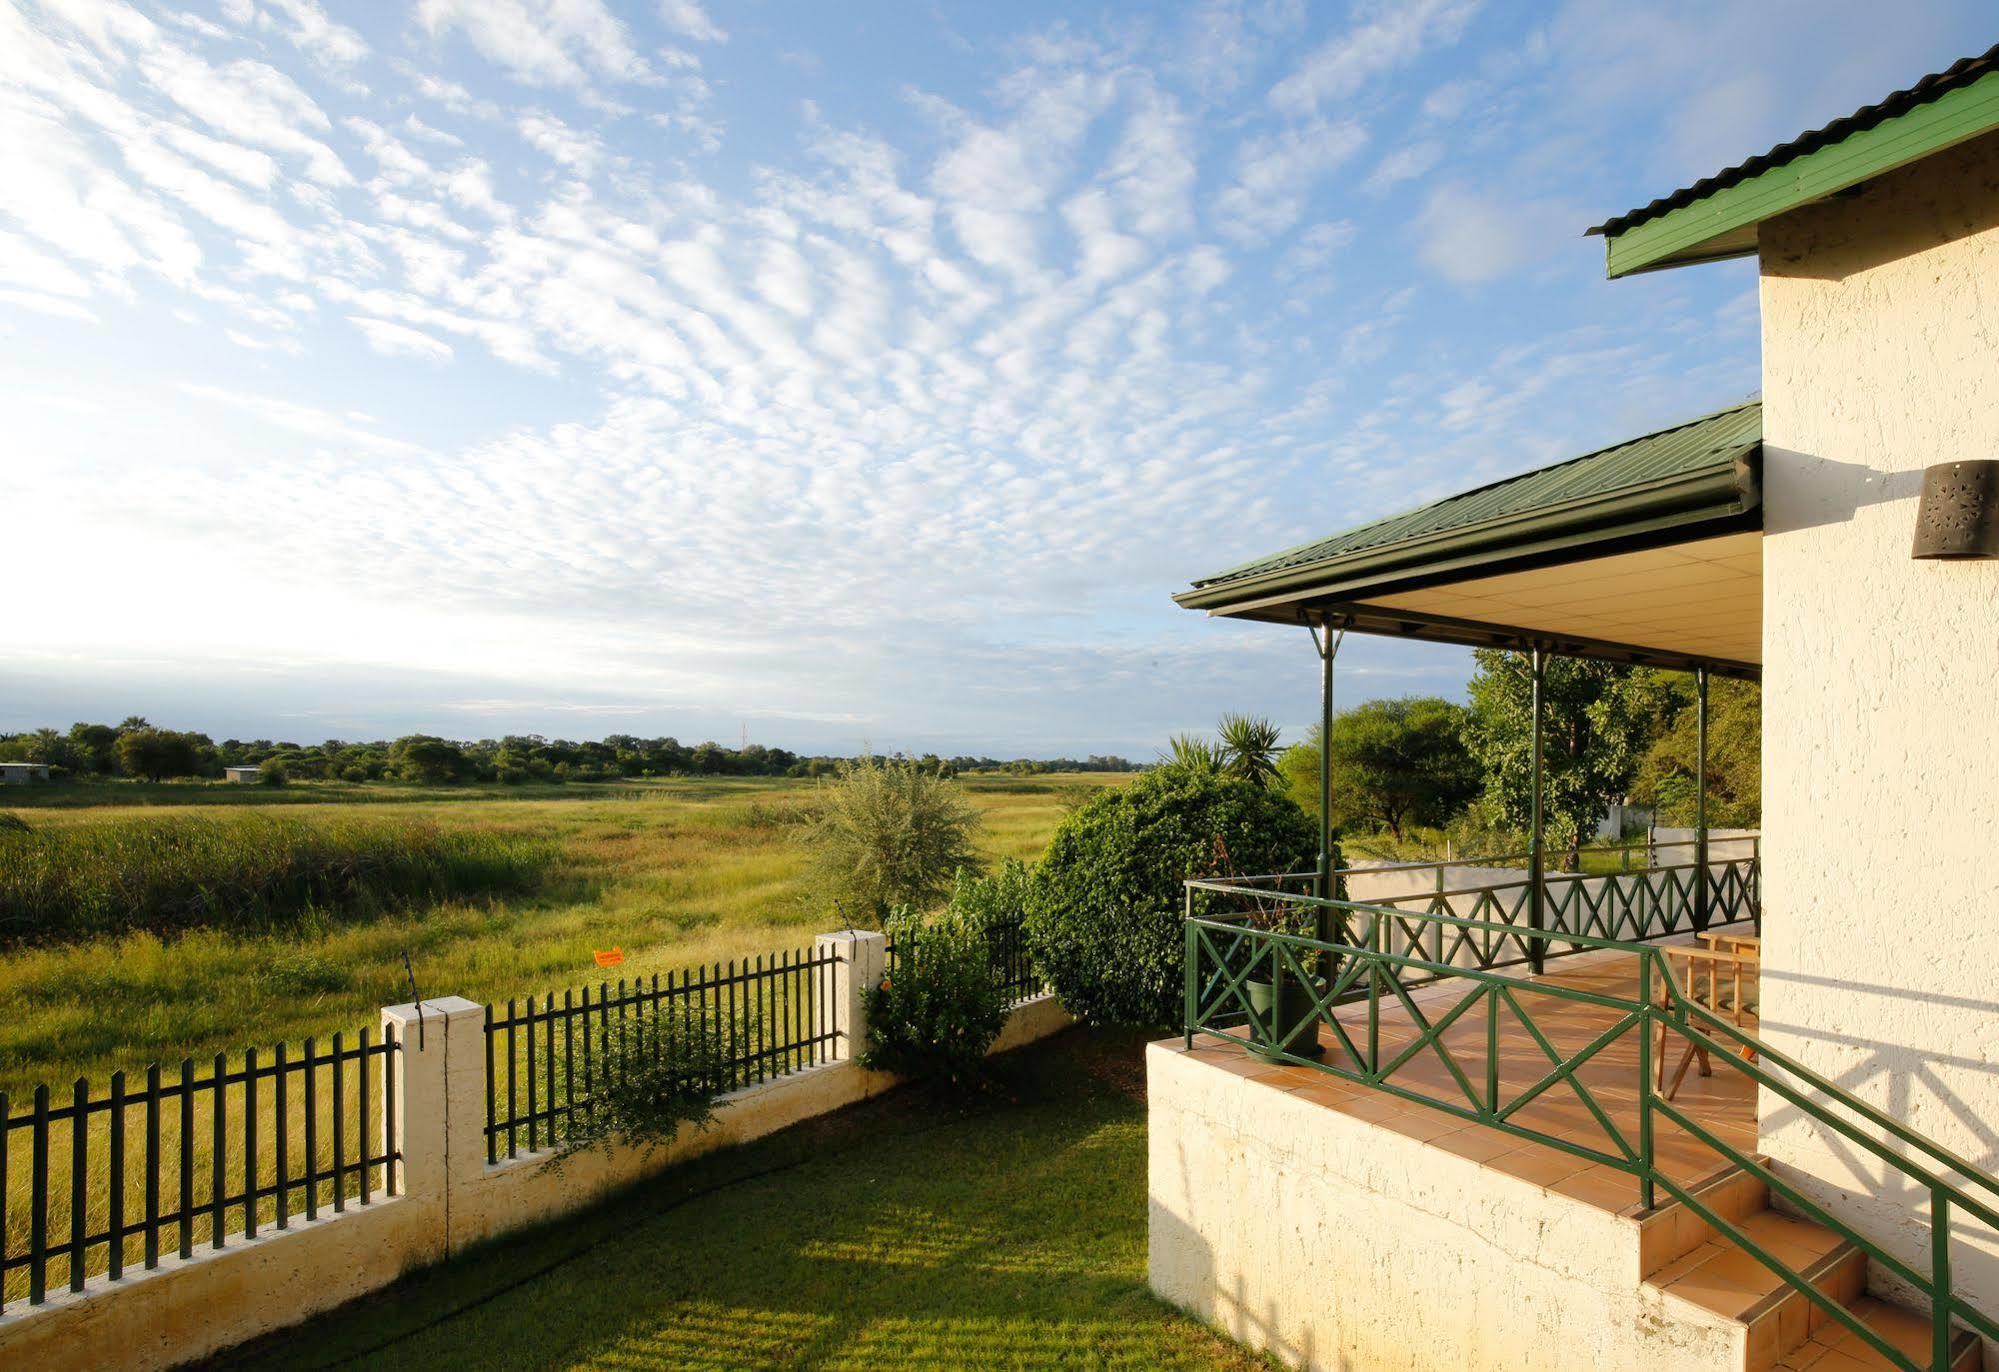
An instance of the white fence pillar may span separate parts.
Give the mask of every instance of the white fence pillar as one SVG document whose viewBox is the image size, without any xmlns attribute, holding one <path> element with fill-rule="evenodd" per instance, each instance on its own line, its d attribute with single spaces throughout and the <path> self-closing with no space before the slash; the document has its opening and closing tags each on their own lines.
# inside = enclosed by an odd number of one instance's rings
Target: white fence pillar
<svg viewBox="0 0 1999 1372">
<path fill-rule="evenodd" d="M 453 996 L 384 1008 L 380 1014 L 385 1035 L 392 1030 L 402 1046 L 395 1081 L 391 1146 L 401 1150 L 400 1189 L 409 1203 L 437 1212 L 426 1228 L 435 1235 L 438 1257 L 451 1252 L 450 1203 L 452 1188 L 478 1179 L 485 1160 L 485 1012 L 482 1004 Z M 390 1128 L 386 1111 L 382 1127 Z"/>
<path fill-rule="evenodd" d="M 816 936 L 815 953 L 832 953 L 837 960 L 832 970 L 830 997 L 816 1006 L 815 1034 L 830 1038 L 829 1061 L 842 1061 L 861 1058 L 868 1048 L 865 995 L 882 981 L 886 964 L 886 937 L 878 931 L 846 930 Z"/>
</svg>

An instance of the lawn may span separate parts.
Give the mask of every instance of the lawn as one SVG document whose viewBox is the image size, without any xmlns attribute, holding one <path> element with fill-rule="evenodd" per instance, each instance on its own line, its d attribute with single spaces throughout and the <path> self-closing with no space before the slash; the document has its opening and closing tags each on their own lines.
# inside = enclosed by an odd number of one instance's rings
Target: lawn
<svg viewBox="0 0 1999 1372">
<path fill-rule="evenodd" d="M 551 842 L 560 854 L 545 884 L 529 895 L 443 903 L 355 922 L 299 921 L 267 933 L 192 932 L 166 941 L 147 934 L 93 937 L 0 953 L 0 1089 L 22 1099 L 35 1083 L 63 1084 L 82 1074 L 101 1084 L 110 1071 L 371 1025 L 379 1006 L 409 999 L 405 952 L 422 995 L 499 1000 L 598 981 L 594 950 L 622 948 L 627 961 L 608 975 L 644 977 L 685 966 L 803 947 L 840 917 L 808 887 L 792 821 L 813 782 L 707 778 L 601 786 L 440 788 L 308 784 L 282 789 L 183 784 L 56 787 L 0 797 L 35 826 L 58 826 L 117 816 L 240 814 L 245 807 L 271 807 L 289 819 L 329 821 L 363 808 L 370 818 L 406 818 Z M 1119 776 L 1083 774 L 1034 777 L 971 777 L 961 783 L 986 822 L 980 846 L 986 857 L 1037 857 L 1068 805 Z"/>
<path fill-rule="evenodd" d="M 910 1087 L 746 1146 L 682 1165 L 592 1211 L 484 1247 L 221 1360 L 226 1368 L 305 1369 L 388 1366 L 510 1369 L 806 1367 L 1245 1369 L 1272 1366 L 1150 1296 L 1145 1284 L 1146 1153 L 1140 1036 L 1074 1031 L 994 1061 L 994 1089 L 968 1102 L 948 1102 Z"/>
</svg>

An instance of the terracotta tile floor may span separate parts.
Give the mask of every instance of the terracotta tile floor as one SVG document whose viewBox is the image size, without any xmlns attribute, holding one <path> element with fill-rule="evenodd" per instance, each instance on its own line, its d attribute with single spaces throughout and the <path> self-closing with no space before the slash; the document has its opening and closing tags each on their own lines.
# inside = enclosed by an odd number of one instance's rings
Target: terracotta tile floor
<svg viewBox="0 0 1999 1372">
<path fill-rule="evenodd" d="M 1633 1210 L 1640 1201 L 1637 1180 L 1611 1167 L 1310 1068 L 1270 1062 L 1242 1048 L 1197 1036 L 1192 1054 L 1268 1087 L 1362 1119 L 1607 1210 Z M 1564 1058 L 1581 1050 L 1621 1018 L 1619 1010 L 1534 993 L 1533 985 L 1559 984 L 1631 1000 L 1637 996 L 1635 961 L 1627 955 L 1601 951 L 1551 960 L 1546 976 L 1513 989 L 1517 1000 Z M 1673 1102 L 1732 1147 L 1752 1152 L 1756 1144 L 1755 1083 L 1716 1055 L 1712 1077 L 1690 1068 Z M 1604 1114 L 1635 1147 L 1637 1132 L 1638 1036 L 1632 1028 L 1603 1048 L 1576 1072 Z M 1616 1156 L 1621 1152 L 1573 1088 L 1558 1082 L 1511 1117 L 1521 1126 Z M 1550 1059 L 1510 1010 L 1501 1010 L 1498 1034 L 1500 1099 L 1508 1101 L 1549 1073 Z M 1725 1168 L 1725 1159 L 1662 1117 L 1655 1115 L 1655 1154 L 1666 1175 L 1683 1182 L 1701 1180 Z M 1444 1042 L 1476 1093 L 1484 1094 L 1486 1078 L 1487 1002 L 1469 1008 L 1444 1035 Z M 1389 1079 L 1428 1098 L 1466 1107 L 1468 1099 L 1434 1047 L 1425 1047 Z M 1388 1061 L 1419 1032 L 1400 1002 L 1383 996 L 1380 1035 L 1382 1061 Z M 1450 979 L 1410 994 L 1432 1025 L 1474 988 L 1468 980 Z M 1366 1005 L 1345 1006 L 1337 1015 L 1357 1048 L 1366 1051 Z M 1355 1068 L 1359 1065 L 1329 1028 L 1321 1028 L 1325 1064 Z M 1684 1043 L 1675 1036 L 1667 1048 L 1669 1078 Z M 1182 1039 L 1164 1045 L 1185 1052 Z"/>
</svg>

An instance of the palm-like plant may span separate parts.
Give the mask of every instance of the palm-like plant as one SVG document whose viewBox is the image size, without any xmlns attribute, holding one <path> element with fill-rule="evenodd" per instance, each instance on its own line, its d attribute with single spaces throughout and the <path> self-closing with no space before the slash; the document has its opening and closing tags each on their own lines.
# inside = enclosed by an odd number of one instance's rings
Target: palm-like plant
<svg viewBox="0 0 1999 1372">
<path fill-rule="evenodd" d="M 1161 759 L 1161 765 L 1200 773 L 1219 773 L 1225 769 L 1228 760 L 1223 748 L 1200 737 L 1182 734 L 1170 737 L 1168 751 Z"/>
<path fill-rule="evenodd" d="M 1260 786 L 1268 785 L 1279 777 L 1275 760 L 1280 736 L 1279 728 L 1265 717 L 1229 714 L 1223 716 L 1218 727 L 1223 764 L 1222 769 L 1230 775 Z"/>
</svg>

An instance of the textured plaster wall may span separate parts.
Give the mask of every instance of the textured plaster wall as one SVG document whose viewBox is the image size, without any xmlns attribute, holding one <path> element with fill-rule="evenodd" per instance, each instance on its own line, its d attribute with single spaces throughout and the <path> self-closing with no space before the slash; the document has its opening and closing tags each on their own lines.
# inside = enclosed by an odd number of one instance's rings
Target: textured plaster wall
<svg viewBox="0 0 1999 1372">
<path fill-rule="evenodd" d="M 1743 1367 L 1744 1329 L 1642 1284 L 1636 1224 L 1386 1129 L 1156 1046 L 1148 1050 L 1149 1282 L 1161 1297 L 1294 1366 L 1329 1369 L 1482 1369 L 1492 1372 L 1593 1368 L 1659 1372 Z"/>
<path fill-rule="evenodd" d="M 1763 812 L 1765 816 L 1763 1037 L 1990 1171 L 1999 1169 L 1999 730 L 1999 562 L 1917 563 L 1910 555 L 1923 467 L 1936 461 L 1999 458 L 1999 135 L 1987 135 L 1837 199 L 1796 211 L 1762 227 L 1761 248 L 1765 447 Z M 1822 1138 L 1766 1091 L 1761 1120 L 1767 1151 L 1921 1269 L 1927 1266 L 1927 1202 L 1848 1146 Z M 1999 1271 L 1988 1230 L 1954 1257 L 1967 1294 L 1986 1312 L 1999 1315 Z"/>
</svg>

